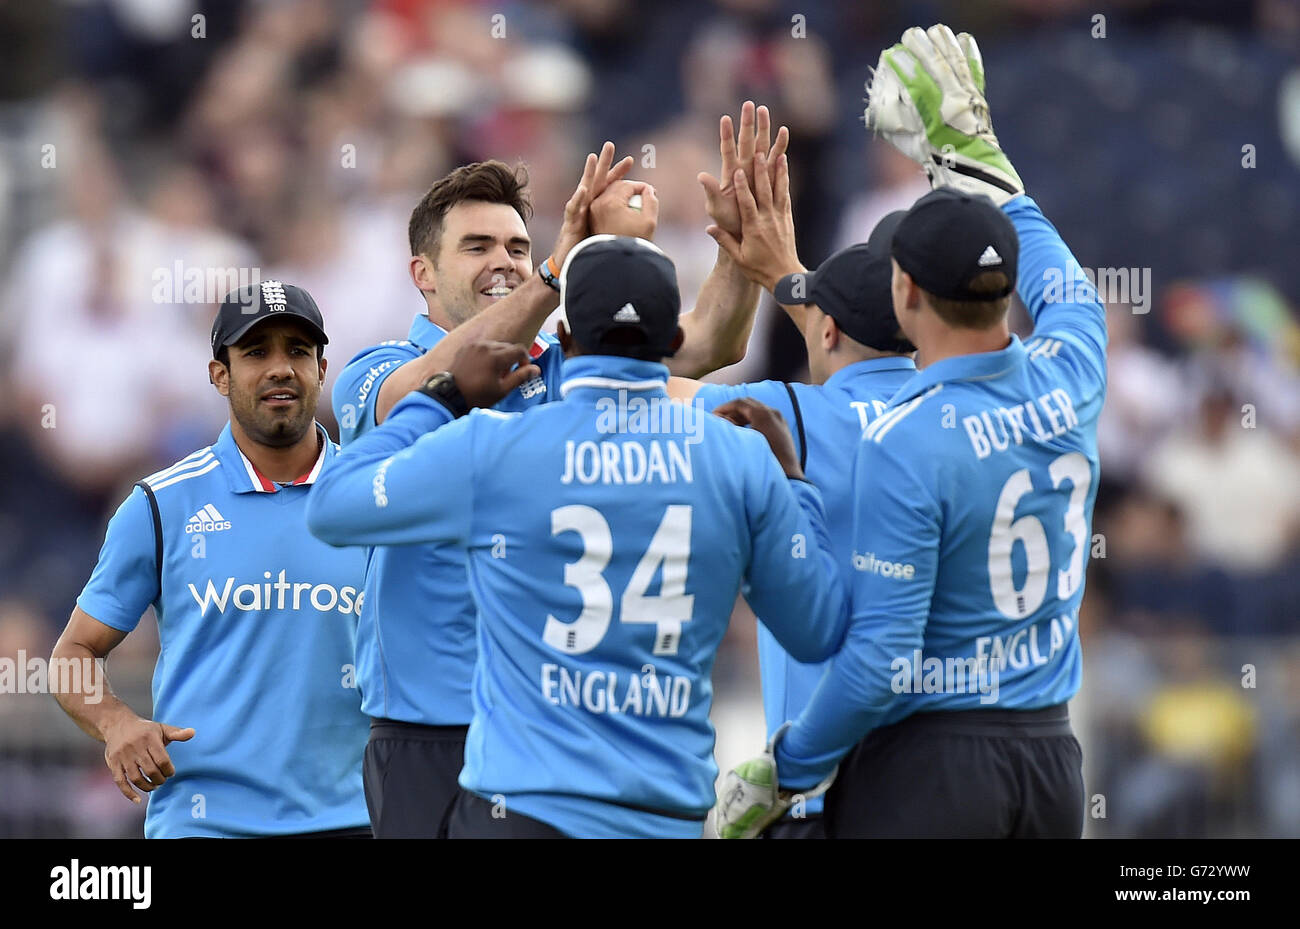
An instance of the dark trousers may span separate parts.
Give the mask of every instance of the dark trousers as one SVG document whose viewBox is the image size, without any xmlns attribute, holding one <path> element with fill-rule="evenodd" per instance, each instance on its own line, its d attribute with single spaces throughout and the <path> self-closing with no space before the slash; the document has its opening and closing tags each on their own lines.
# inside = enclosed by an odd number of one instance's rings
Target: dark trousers
<svg viewBox="0 0 1300 929">
<path fill-rule="evenodd" d="M 467 726 L 430 726 L 385 719 L 372 719 L 369 739 L 364 753 L 363 776 L 365 795 L 375 838 L 439 838 L 446 817 L 459 789 L 457 781 L 463 765 Z"/>
<path fill-rule="evenodd" d="M 450 839 L 566 839 L 565 835 L 552 827 L 535 819 L 510 810 L 505 803 L 493 803 L 463 789 L 454 802 L 449 819 L 446 837 Z"/>
<path fill-rule="evenodd" d="M 826 798 L 824 819 L 828 838 L 1081 838 L 1085 804 L 1081 748 L 1071 729 L 1065 704 L 1035 711 L 981 710 L 917 714 L 868 734 L 846 757 Z"/>
<path fill-rule="evenodd" d="M 826 838 L 823 818 L 822 814 L 814 814 L 800 818 L 787 817 L 780 820 L 769 827 L 761 834 L 760 838 L 778 840 L 820 840 Z"/>
</svg>

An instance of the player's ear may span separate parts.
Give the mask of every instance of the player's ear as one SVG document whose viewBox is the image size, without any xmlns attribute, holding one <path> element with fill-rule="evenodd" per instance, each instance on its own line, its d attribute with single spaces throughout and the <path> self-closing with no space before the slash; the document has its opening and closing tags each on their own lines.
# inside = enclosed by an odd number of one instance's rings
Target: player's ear
<svg viewBox="0 0 1300 929">
<path fill-rule="evenodd" d="M 685 335 L 683 328 L 679 325 L 676 329 L 674 336 L 670 344 L 670 347 L 673 353 L 679 351 L 684 341 Z"/>
<path fill-rule="evenodd" d="M 828 353 L 834 351 L 837 347 L 842 334 L 837 323 L 829 314 L 824 314 L 821 337 L 823 347 Z"/>
<path fill-rule="evenodd" d="M 896 260 L 891 258 L 892 273 L 891 280 L 891 290 L 896 313 L 901 310 L 915 310 L 919 308 L 920 302 L 920 290 L 910 274 L 903 270 Z"/>
<path fill-rule="evenodd" d="M 573 336 L 566 326 L 565 321 L 562 319 L 557 321 L 556 337 L 560 344 L 563 353 L 566 358 L 571 356 L 571 351 L 574 345 Z"/>
<path fill-rule="evenodd" d="M 318 373 L 320 386 L 323 387 L 325 381 L 328 364 L 328 360 L 322 355 L 318 359 Z"/>
<path fill-rule="evenodd" d="M 216 359 L 209 361 L 209 373 L 210 381 L 216 388 L 219 394 L 224 397 L 229 397 L 229 368 Z"/>
<path fill-rule="evenodd" d="M 419 290 L 426 293 L 436 293 L 436 272 L 431 259 L 421 254 L 412 256 L 409 261 L 409 271 L 412 281 Z"/>
</svg>

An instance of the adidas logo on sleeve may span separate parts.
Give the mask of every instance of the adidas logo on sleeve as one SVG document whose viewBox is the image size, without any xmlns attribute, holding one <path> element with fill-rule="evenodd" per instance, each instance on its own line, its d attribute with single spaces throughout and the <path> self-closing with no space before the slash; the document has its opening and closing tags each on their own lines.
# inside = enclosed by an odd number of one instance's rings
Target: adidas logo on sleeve
<svg viewBox="0 0 1300 929">
<path fill-rule="evenodd" d="M 190 534 L 209 532 L 216 532 L 230 529 L 232 524 L 222 516 L 212 503 L 208 503 L 186 522 L 185 533 Z"/>
</svg>

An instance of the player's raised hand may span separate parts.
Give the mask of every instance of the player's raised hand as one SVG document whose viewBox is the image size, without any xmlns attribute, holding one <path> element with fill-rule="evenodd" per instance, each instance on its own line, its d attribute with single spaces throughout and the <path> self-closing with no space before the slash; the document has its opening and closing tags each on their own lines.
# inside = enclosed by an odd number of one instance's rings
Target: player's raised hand
<svg viewBox="0 0 1300 929">
<path fill-rule="evenodd" d="M 713 237 L 749 278 L 770 291 L 784 275 L 806 270 L 798 258 L 789 189 L 788 159 L 782 153 L 775 164 L 769 163 L 764 155 L 758 153 L 754 158 L 755 194 L 742 183 L 743 172 L 737 171 L 735 196 L 741 219 L 741 231 L 737 236 L 716 223 L 705 230 Z"/>
<path fill-rule="evenodd" d="M 786 476 L 792 479 L 805 480 L 790 430 L 780 412 L 749 397 L 741 397 L 723 404 L 713 409 L 715 414 L 739 426 L 752 428 L 763 435 Z"/>
<path fill-rule="evenodd" d="M 999 205 L 1024 192 L 1024 184 L 1002 150 L 993 129 L 985 93 L 985 77 L 982 57 L 974 38 L 965 32 L 956 37 L 946 25 L 938 24 L 926 30 L 914 26 L 905 32 L 900 43 L 882 52 L 868 88 L 867 126 L 925 169 L 933 187 L 952 186 L 968 193 L 986 195 Z"/>
<path fill-rule="evenodd" d="M 594 175 L 592 179 L 591 195 L 593 200 L 601 196 L 609 186 L 625 178 L 632 168 L 634 161 L 631 155 L 626 156 L 615 165 L 613 161 L 616 152 L 614 143 L 606 140 L 599 154 Z"/>
<path fill-rule="evenodd" d="M 750 191 L 756 194 L 756 180 L 752 172 L 755 154 L 763 154 L 768 164 L 775 164 L 788 148 L 789 130 L 783 126 L 778 130 L 775 142 L 771 141 L 771 125 L 770 114 L 766 106 L 755 107 L 752 101 L 746 101 L 742 107 L 738 141 L 732 119 L 729 115 L 722 116 L 719 123 L 721 170 L 718 179 L 704 171 L 696 177 L 704 189 L 706 197 L 706 209 L 713 222 L 736 237 L 740 236 L 740 215 L 735 196 L 737 187 L 735 173 L 738 169 L 744 171 Z"/>
<path fill-rule="evenodd" d="M 457 388 L 470 407 L 491 407 L 528 380 L 540 376 L 540 368 L 532 363 L 527 350 L 514 343 L 484 340 L 476 340 L 468 343 L 458 350 L 449 369 Z"/>
<path fill-rule="evenodd" d="M 637 237 L 653 241 L 659 210 L 659 206 L 653 185 L 640 181 L 618 180 L 609 185 L 605 191 L 592 202 L 590 209 L 591 234 L 607 234 Z"/>
<path fill-rule="evenodd" d="M 105 730 L 105 761 L 118 788 L 127 799 L 138 804 L 142 801 L 131 785 L 146 793 L 151 792 L 176 773 L 165 746 L 175 741 L 187 741 L 195 735 L 193 728 L 179 728 L 129 714 Z"/>
<path fill-rule="evenodd" d="M 623 179 L 631 169 L 634 160 L 628 155 L 617 164 L 613 163 L 615 148 L 612 142 L 606 141 L 599 155 L 589 153 L 585 162 L 582 177 L 566 205 L 562 222 L 551 257 L 556 268 L 562 267 L 565 257 L 574 246 L 591 234 L 589 211 L 591 203 L 604 192 L 609 185 Z"/>
</svg>

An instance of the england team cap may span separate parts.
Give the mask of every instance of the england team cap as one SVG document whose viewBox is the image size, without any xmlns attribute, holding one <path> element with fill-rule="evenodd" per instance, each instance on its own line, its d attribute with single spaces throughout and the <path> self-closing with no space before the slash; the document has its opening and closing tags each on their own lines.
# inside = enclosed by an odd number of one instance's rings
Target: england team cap
<svg viewBox="0 0 1300 929">
<path fill-rule="evenodd" d="M 964 193 L 952 188 L 940 187 L 917 200 L 898 224 L 892 237 L 891 255 L 922 289 L 941 298 L 967 302 L 985 301 L 1008 296 L 1015 288 L 1019 247 L 1018 237 L 1010 218 L 987 197 Z M 977 276 L 986 271 L 1001 271 L 1007 278 L 1006 286 L 997 292 L 979 292 L 971 290 L 970 285 Z"/>
<path fill-rule="evenodd" d="M 583 239 L 566 257 L 560 274 L 561 304 L 569 331 L 587 352 L 600 353 L 607 335 L 617 330 L 640 332 L 646 349 L 659 357 L 671 357 L 680 311 L 680 297 L 674 264 L 657 245 L 640 238 L 602 234 Z"/>
<path fill-rule="evenodd" d="M 900 210 L 886 216 L 879 222 L 866 243 L 852 245 L 828 257 L 816 270 L 788 275 L 779 280 L 773 291 L 776 300 L 784 305 L 814 304 L 835 320 L 842 332 L 861 344 L 880 351 L 909 353 L 917 350 L 901 333 L 893 308 L 891 287 L 892 267 L 890 260 L 889 241 L 895 227 L 905 214 Z"/>
<path fill-rule="evenodd" d="M 320 345 L 328 344 L 320 311 L 311 295 L 301 287 L 272 280 L 268 280 L 235 289 L 226 295 L 221 302 L 210 334 L 214 359 L 222 347 L 236 344 L 255 326 L 267 320 L 289 316 L 301 320 Z"/>
</svg>

